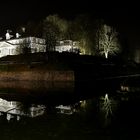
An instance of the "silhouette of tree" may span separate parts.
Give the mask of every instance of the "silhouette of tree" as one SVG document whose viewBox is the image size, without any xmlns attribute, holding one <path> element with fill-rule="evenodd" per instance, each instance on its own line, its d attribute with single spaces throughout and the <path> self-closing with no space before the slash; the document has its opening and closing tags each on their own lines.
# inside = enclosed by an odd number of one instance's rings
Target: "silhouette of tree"
<svg viewBox="0 0 140 140">
<path fill-rule="evenodd" d="M 66 20 L 65 20 L 61 18 L 57 15 L 49 15 L 43 22 L 43 38 L 47 39 L 46 40 L 47 49 L 50 50 L 55 50 L 55 48 L 57 41 L 65 39 L 65 35 L 67 30 L 67 24 Z"/>
<path fill-rule="evenodd" d="M 85 14 L 81 14 L 83 15 L 78 15 L 73 21 L 69 22 L 69 24 L 67 32 L 67 38 L 70 38 L 68 39 L 78 41 L 80 42 L 79 46 L 79 50 L 80 49 L 82 54 L 90 54 L 93 52 L 91 51 L 93 46 L 92 38 L 91 36 L 93 35 L 93 31 L 92 33 L 94 27 L 92 26 L 92 22 L 91 18 L 87 15 Z"/>
<path fill-rule="evenodd" d="M 27 40 L 26 38 L 24 39 L 23 40 L 18 46 L 17 48 L 16 46 L 16 54 L 26 54 L 24 55 L 31 53 L 30 43 L 29 40 Z"/>
</svg>

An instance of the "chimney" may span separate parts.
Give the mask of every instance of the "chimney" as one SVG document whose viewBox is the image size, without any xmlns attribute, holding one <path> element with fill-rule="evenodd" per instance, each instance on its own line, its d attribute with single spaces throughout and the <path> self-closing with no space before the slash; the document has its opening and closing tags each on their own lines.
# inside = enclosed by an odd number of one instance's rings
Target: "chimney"
<svg viewBox="0 0 140 140">
<path fill-rule="evenodd" d="M 11 30 L 7 30 L 7 33 L 5 34 L 6 38 L 7 41 L 9 39 L 14 36 L 9 34 L 11 33 L 9 32 L 13 32 Z"/>
<path fill-rule="evenodd" d="M 6 36 L 6 40 L 10 39 L 10 35 L 7 31 Z"/>
<path fill-rule="evenodd" d="M 21 35 L 18 33 L 16 33 L 16 38 L 19 38 Z"/>
</svg>

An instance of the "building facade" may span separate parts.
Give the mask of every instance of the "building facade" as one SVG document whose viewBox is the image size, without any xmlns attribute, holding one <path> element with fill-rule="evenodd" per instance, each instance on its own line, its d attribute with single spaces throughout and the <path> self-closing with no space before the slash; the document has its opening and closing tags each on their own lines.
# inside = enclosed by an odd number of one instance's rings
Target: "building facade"
<svg viewBox="0 0 140 140">
<path fill-rule="evenodd" d="M 0 57 L 6 56 L 9 55 L 17 55 L 23 53 L 23 48 L 27 47 L 28 48 L 29 48 L 31 53 L 40 52 L 45 52 L 46 50 L 46 44 L 45 39 L 33 37 L 26 37 L 24 38 L 19 38 L 11 39 L 9 38 L 5 40 L 1 40 L 0 43 Z"/>
<path fill-rule="evenodd" d="M 66 40 L 61 40 L 63 41 L 58 41 L 55 47 L 55 51 L 62 52 L 75 52 L 79 51 L 79 42 L 78 41 Z"/>
<path fill-rule="evenodd" d="M 0 43 L 0 58 L 9 55 L 18 55 L 24 53 L 24 48 L 29 48 L 30 52 L 30 53 L 45 52 L 46 52 L 46 40 L 41 38 L 33 37 L 27 37 L 21 38 L 19 34 L 17 32 L 16 34 L 16 38 L 12 39 L 13 35 L 11 35 L 7 32 L 5 36 L 6 38 L 5 40 L 1 40 Z M 78 53 L 79 51 L 79 42 L 70 40 L 64 40 L 60 41 L 57 41 L 55 48 L 55 51 L 60 52 L 71 52 Z"/>
</svg>

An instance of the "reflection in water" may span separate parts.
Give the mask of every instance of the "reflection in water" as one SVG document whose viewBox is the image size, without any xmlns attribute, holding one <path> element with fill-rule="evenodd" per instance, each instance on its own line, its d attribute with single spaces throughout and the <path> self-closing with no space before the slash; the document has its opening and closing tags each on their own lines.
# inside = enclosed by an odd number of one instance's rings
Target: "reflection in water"
<svg viewBox="0 0 140 140">
<path fill-rule="evenodd" d="M 13 101 L 7 101 L 0 98 L 0 111 L 1 115 L 6 114 L 6 117 L 9 122 L 11 120 L 9 119 L 15 118 L 19 121 L 22 116 L 30 117 L 34 118 L 32 117 L 36 117 L 44 114 L 45 112 L 46 107 L 43 105 L 36 105 L 32 104 L 26 109 L 25 109 L 23 104 L 19 102 Z"/>
<path fill-rule="evenodd" d="M 85 110 L 89 108 L 89 102 L 95 102 L 91 100 L 81 100 L 79 101 L 69 105 L 61 105 L 54 107 L 57 109 L 57 113 L 65 114 L 72 115 L 72 114 L 77 113 L 83 111 L 87 111 Z"/>
<path fill-rule="evenodd" d="M 110 124 L 112 119 L 115 115 L 115 112 L 117 108 L 118 102 L 118 101 L 113 99 L 113 97 L 108 98 L 110 97 L 109 96 L 106 92 L 105 96 L 101 96 L 100 98 L 100 102 L 99 103 L 101 115 L 104 119 L 104 123 L 105 125 L 109 125 Z"/>
<path fill-rule="evenodd" d="M 4 81 L 0 81 L 0 98 L 2 98 L 8 100 L 13 100 L 23 102 L 26 100 L 30 101 L 31 102 L 38 102 L 38 104 L 41 104 L 42 102 L 46 103 L 46 102 L 50 104 L 51 103 L 55 103 L 60 102 L 63 100 L 64 102 L 63 98 L 68 99 L 66 100 L 70 99 L 69 96 L 74 96 L 72 95 L 74 92 L 74 82 L 55 82 L 37 81 L 10 81 L 12 82 Z M 61 97 L 62 96 L 64 97 Z"/>
<path fill-rule="evenodd" d="M 72 114 L 75 112 L 74 108 L 72 106 L 68 105 L 69 106 L 60 105 L 58 106 L 56 106 L 56 108 L 58 112 L 58 113 L 71 115 Z"/>
<path fill-rule="evenodd" d="M 105 97 L 102 97 L 103 101 L 103 103 L 101 107 L 101 111 L 102 109 L 105 113 L 105 117 L 106 119 L 110 116 L 108 115 L 112 115 L 112 106 L 110 105 L 112 105 L 111 101 L 108 97 L 108 94 L 105 94 Z"/>
<path fill-rule="evenodd" d="M 0 81 L 0 91 L 4 90 L 5 89 L 15 89 L 14 93 L 15 91 L 16 93 L 16 89 L 18 93 L 19 91 L 21 92 L 23 91 L 25 93 L 29 91 L 29 90 L 32 91 L 43 91 L 41 92 L 45 91 L 47 92 L 51 91 L 55 92 L 53 91 L 66 91 L 73 92 L 74 88 L 74 82 L 54 82 L 38 81 L 11 81 L 13 82 L 9 81 Z M 10 90 L 6 90 L 9 91 L 10 93 Z"/>
<path fill-rule="evenodd" d="M 117 91 L 119 89 L 114 90 L 105 88 L 105 90 L 100 88 L 91 88 L 89 84 L 84 87 L 80 86 L 75 88 L 74 83 L 64 83 L 60 82 L 52 83 L 39 82 L 41 83 L 28 82 L 22 81 L 24 82 L 0 82 L 0 131 L 2 134 L 1 139 L 15 139 L 13 140 L 20 139 L 63 139 L 102 139 L 106 140 L 111 139 L 112 131 L 117 136 L 116 140 L 122 138 L 126 139 L 126 133 L 123 129 L 128 129 L 133 130 L 128 126 L 137 123 L 140 117 L 140 113 L 139 109 L 140 105 L 139 102 L 140 96 L 138 95 L 139 98 L 134 98 L 134 94 L 129 97 L 132 97 L 127 100 L 122 100 L 122 94 Z M 29 99 L 35 98 L 41 101 L 37 102 Z M 22 102 L 19 98 L 24 97 L 25 96 Z M 92 86 L 96 87 L 96 83 L 92 84 Z M 122 137 L 123 132 L 125 137 Z M 126 96 L 129 94 L 125 94 Z M 5 122 L 5 118 L 7 119 Z M 16 120 L 18 121 L 11 121 Z"/>
</svg>

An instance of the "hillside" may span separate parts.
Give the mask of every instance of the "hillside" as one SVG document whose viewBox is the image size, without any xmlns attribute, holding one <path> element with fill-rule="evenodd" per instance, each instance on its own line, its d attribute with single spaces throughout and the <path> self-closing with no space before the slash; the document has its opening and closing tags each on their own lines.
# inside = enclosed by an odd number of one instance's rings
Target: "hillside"
<svg viewBox="0 0 140 140">
<path fill-rule="evenodd" d="M 0 71 L 24 71 L 33 70 L 31 71 L 39 70 L 43 71 L 48 70 L 70 70 L 71 68 L 70 63 L 65 59 L 68 59 L 63 57 L 58 53 L 51 53 L 51 52 L 47 54 L 45 53 L 28 54 L 24 55 L 25 54 L 18 55 L 14 55 L 2 57 L 0 60 Z"/>
<path fill-rule="evenodd" d="M 69 62 L 68 64 L 67 61 L 63 61 L 66 60 L 62 58 L 56 54 L 52 53 L 52 54 L 41 53 L 37 53 L 38 54 L 15 55 L 17 56 L 7 56 L 0 59 L 0 80 L 3 81 L 15 81 L 19 80 L 26 81 L 74 81 L 74 72 Z"/>
<path fill-rule="evenodd" d="M 125 75 L 138 74 L 140 69 L 139 65 L 136 64 L 132 62 L 128 62 L 124 61 L 120 58 L 116 57 L 108 59 L 101 57 L 86 55 L 82 55 L 66 52 L 61 53 L 57 52 L 49 52 L 45 53 L 24 54 L 13 56 L 7 56 L 0 59 L 0 72 L 5 72 L 5 75 L 7 74 L 6 72 L 14 72 L 10 74 L 12 74 L 16 76 L 21 77 L 19 73 L 17 76 L 16 72 L 24 72 L 26 79 L 22 78 L 23 80 L 27 80 L 29 76 L 32 80 L 45 79 L 58 79 L 56 80 L 63 79 L 74 79 L 78 81 L 91 81 L 97 79 L 108 77 L 121 76 Z M 43 73 L 46 73 L 46 78 L 42 77 Z M 33 78 L 35 74 L 40 78 Z M 2 76 L 3 78 L 4 73 L 0 73 L 1 75 L 0 79 Z M 57 78 L 54 78 L 54 74 L 55 76 Z M 67 78 L 70 76 L 72 78 Z M 29 72 L 27 73 L 25 74 L 25 72 Z M 13 75 L 13 79 L 15 79 Z"/>
</svg>

